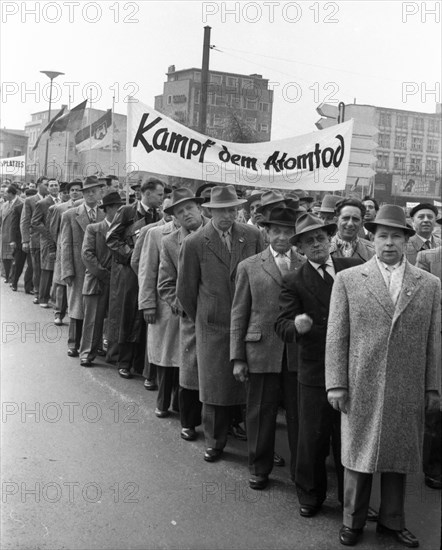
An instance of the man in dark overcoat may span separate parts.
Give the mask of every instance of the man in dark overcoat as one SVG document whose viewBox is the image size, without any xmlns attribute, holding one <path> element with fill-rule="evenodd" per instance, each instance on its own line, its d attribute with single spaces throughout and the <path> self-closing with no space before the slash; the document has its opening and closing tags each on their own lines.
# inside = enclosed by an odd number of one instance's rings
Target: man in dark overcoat
<svg viewBox="0 0 442 550">
<path fill-rule="evenodd" d="M 230 406 L 245 404 L 245 394 L 243 384 L 235 380 L 230 362 L 230 315 L 234 292 L 236 269 L 240 261 L 263 250 L 263 239 L 259 230 L 252 226 L 235 222 L 238 206 L 246 201 L 237 198 L 234 185 L 212 187 L 210 201 L 204 205 L 212 213 L 212 220 L 199 230 L 185 239 L 181 248 L 178 273 L 177 296 L 184 311 L 196 325 L 196 342 L 200 397 L 203 404 L 202 417 L 206 443 L 205 460 L 211 462 L 220 458 L 226 444 L 230 420 Z"/>
<path fill-rule="evenodd" d="M 316 216 L 306 213 L 298 218 L 292 242 L 308 260 L 296 272 L 286 276 L 280 298 L 280 312 L 275 327 L 277 333 L 284 342 L 292 342 L 297 341 L 300 347 L 300 361 L 298 369 L 299 425 L 298 447 L 295 480 L 300 506 L 300 515 L 304 517 L 312 517 L 319 511 L 327 495 L 327 482 L 326 461 L 331 443 L 333 452 L 338 484 L 338 500 L 343 502 L 343 470 L 340 457 L 340 416 L 330 408 L 325 389 L 325 343 L 331 291 L 336 274 L 341 270 L 360 264 L 361 260 L 346 258 L 335 258 L 330 256 L 330 240 L 337 228 L 335 223 L 326 224 Z"/>
<path fill-rule="evenodd" d="M 23 250 L 23 246 L 20 225 L 20 220 L 24 205 L 24 203 L 19 197 L 11 207 L 11 223 L 9 239 L 10 239 L 10 245 L 13 251 L 14 267 L 11 280 L 11 286 L 12 290 L 16 291 L 18 282 L 26 263 L 26 268 L 24 276 L 24 288 L 26 293 L 30 294 L 33 289 L 32 272 L 32 264 L 31 259 L 27 252 Z"/>
<path fill-rule="evenodd" d="M 138 279 L 131 267 L 131 258 L 137 238 L 142 227 L 160 220 L 159 208 L 163 200 L 164 188 L 164 183 L 156 178 L 150 177 L 142 183 L 140 188 L 141 194 L 141 200 L 121 207 L 115 216 L 106 238 L 107 244 L 111 250 L 113 258 L 112 262 L 108 324 L 108 339 L 111 345 L 118 344 L 117 368 L 120 376 L 127 379 L 133 376 L 131 372 L 132 367 L 141 372 L 144 368 L 145 344 L 145 326 L 142 312 L 138 311 Z"/>
</svg>

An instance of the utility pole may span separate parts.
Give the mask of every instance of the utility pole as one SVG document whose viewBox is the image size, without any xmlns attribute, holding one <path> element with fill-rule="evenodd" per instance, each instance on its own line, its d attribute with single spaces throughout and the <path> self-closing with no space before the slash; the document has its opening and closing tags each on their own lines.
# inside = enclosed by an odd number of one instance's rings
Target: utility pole
<svg viewBox="0 0 442 550">
<path fill-rule="evenodd" d="M 206 134 L 207 109 L 208 90 L 209 72 L 209 64 L 210 42 L 210 36 L 211 26 L 205 26 L 204 29 L 203 54 L 202 61 L 201 84 L 199 120 L 199 130 L 201 134 Z"/>
</svg>

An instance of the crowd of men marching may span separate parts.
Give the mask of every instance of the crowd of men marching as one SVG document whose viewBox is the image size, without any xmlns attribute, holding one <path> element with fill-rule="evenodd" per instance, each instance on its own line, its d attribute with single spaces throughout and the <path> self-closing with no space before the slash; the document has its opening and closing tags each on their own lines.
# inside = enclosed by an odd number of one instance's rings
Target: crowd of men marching
<svg viewBox="0 0 442 550">
<path fill-rule="evenodd" d="M 407 216 L 399 205 L 378 205 L 374 198 L 357 199 L 327 194 L 317 203 L 303 191 L 254 190 L 240 198 L 233 186 L 205 184 L 194 193 L 186 187 L 167 191 L 162 180 L 150 177 L 133 185 L 137 200 L 124 205 L 116 177 L 89 177 L 60 186 L 58 180 L 41 178 L 23 201 L 16 186 L 2 187 L 2 276 L 14 292 L 24 270 L 24 289 L 40 308 L 53 308 L 56 326 L 69 319 L 67 354 L 83 367 L 92 367 L 97 356 L 116 366 L 121 377 L 128 379 L 142 372 L 146 389 L 158 391 L 155 413 L 158 418 L 169 417 L 171 409 L 179 412 L 182 438 L 190 442 L 198 437 L 197 427 L 202 425 L 205 441 L 204 461 L 221 461 L 229 435 L 247 441 L 250 488 L 264 491 L 274 465 L 283 465 L 284 459 L 275 453 L 275 432 L 278 409 L 285 409 L 290 458 L 290 476 L 296 485 L 301 517 L 315 517 L 327 496 L 326 458 L 332 452 L 343 519 L 338 538 L 343 545 L 356 545 L 367 521 L 377 521 L 377 532 L 411 548 L 419 545 L 417 538 L 404 527 L 405 474 L 423 469 L 428 487 L 441 489 L 441 453 L 439 396 L 440 374 L 440 337 L 441 219 L 434 204 L 420 203 Z M 369 506 L 372 478 L 374 472 L 381 472 L 381 505 L 378 513 Z"/>
</svg>

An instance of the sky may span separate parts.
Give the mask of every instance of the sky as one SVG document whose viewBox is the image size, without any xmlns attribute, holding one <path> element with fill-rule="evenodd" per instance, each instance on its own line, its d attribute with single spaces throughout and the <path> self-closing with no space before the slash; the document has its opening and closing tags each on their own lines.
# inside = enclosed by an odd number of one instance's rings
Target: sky
<svg viewBox="0 0 442 550">
<path fill-rule="evenodd" d="M 258 73 L 269 80 L 274 90 L 272 139 L 280 139 L 315 131 L 315 123 L 320 117 L 316 109 L 322 101 L 366 104 L 435 113 L 435 103 L 441 100 L 441 42 L 439 2 L 366 1 L 234 2 L 143 2 L 115 1 L 11 2 L 3 0 L 1 4 L 1 127 L 23 129 L 31 114 L 48 108 L 49 79 L 39 71 L 48 70 L 66 73 L 54 81 L 54 108 L 68 103 L 73 107 L 88 97 L 93 89 L 93 108 L 110 109 L 115 94 L 115 111 L 125 115 L 127 95 L 131 95 L 153 107 L 155 95 L 161 94 L 168 67 L 174 64 L 177 70 L 192 67 L 201 67 L 204 25 L 211 26 L 210 69 L 246 74 Z"/>
</svg>

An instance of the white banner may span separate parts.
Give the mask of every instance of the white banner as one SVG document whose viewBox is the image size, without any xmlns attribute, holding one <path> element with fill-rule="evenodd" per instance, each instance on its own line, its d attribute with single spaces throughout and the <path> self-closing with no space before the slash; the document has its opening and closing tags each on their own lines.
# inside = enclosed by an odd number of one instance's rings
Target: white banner
<svg viewBox="0 0 442 550">
<path fill-rule="evenodd" d="M 12 157 L 0 159 L 0 176 L 4 178 L 18 176 L 25 177 L 25 168 L 26 170 L 25 155 L 22 156 Z"/>
<path fill-rule="evenodd" d="M 209 182 L 242 185 L 267 188 L 317 190 L 332 191 L 345 189 L 350 154 L 353 120 L 326 129 L 287 139 L 267 142 L 249 143 L 235 143 L 222 141 L 193 131 L 142 103 L 130 101 L 128 105 L 127 160 L 130 170 L 141 170 L 165 175 L 204 180 Z"/>
</svg>

